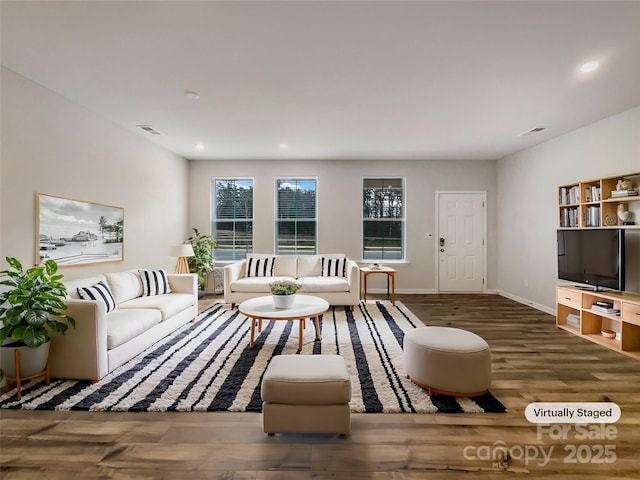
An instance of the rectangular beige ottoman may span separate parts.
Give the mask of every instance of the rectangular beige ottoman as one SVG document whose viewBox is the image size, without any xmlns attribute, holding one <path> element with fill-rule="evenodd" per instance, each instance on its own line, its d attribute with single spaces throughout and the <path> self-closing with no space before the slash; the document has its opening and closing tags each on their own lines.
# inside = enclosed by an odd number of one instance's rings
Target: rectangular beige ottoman
<svg viewBox="0 0 640 480">
<path fill-rule="evenodd" d="M 273 358 L 267 368 L 261 384 L 261 394 L 263 402 L 263 424 L 264 432 L 269 434 L 280 433 L 335 433 L 345 435 L 350 434 L 350 415 L 351 385 L 350 376 L 344 359 L 338 355 L 280 355 Z"/>
</svg>

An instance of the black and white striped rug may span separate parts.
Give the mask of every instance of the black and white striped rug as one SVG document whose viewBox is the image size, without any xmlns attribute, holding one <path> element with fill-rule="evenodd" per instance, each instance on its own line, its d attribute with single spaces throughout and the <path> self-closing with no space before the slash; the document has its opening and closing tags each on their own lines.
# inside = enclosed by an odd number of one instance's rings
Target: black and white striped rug
<svg viewBox="0 0 640 480">
<path fill-rule="evenodd" d="M 60 410 L 125 411 L 261 411 L 260 385 L 263 374 L 270 359 L 275 355 L 296 353 L 298 346 L 297 321 L 265 321 L 253 349 L 249 348 L 249 320 L 227 304 L 217 303 L 202 312 L 196 322 L 188 324 L 154 345 L 95 384 L 85 381 L 52 380 L 48 387 L 41 381 L 26 384 L 22 390 L 22 400 L 18 402 L 13 389 L 0 397 L 0 408 Z M 440 395 L 430 398 L 425 391 L 408 380 L 403 369 L 402 346 L 404 332 L 423 325 L 403 304 L 381 301 L 360 304 L 353 313 L 346 307 L 334 307 L 321 317 L 322 341 L 315 341 L 315 330 L 312 322 L 307 322 L 301 354 L 341 354 L 345 359 L 351 372 L 353 393 L 351 412 L 413 412 L 417 413 L 504 412 L 506 408 L 490 393 L 472 399 Z"/>
</svg>

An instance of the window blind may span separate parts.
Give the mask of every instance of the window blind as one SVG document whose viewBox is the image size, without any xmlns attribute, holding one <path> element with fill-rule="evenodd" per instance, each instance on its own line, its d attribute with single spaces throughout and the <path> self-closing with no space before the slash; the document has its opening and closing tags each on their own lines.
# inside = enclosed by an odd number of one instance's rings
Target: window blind
<svg viewBox="0 0 640 480">
<path fill-rule="evenodd" d="M 276 251 L 278 255 L 295 254 L 315 254 L 317 250 L 317 214 L 316 195 L 317 179 L 298 179 L 282 178 L 276 180 Z"/>
<path fill-rule="evenodd" d="M 215 258 L 219 260 L 237 260 L 245 258 L 247 253 L 253 252 L 253 179 L 212 179 L 212 232 L 217 244 L 214 250 Z"/>
</svg>

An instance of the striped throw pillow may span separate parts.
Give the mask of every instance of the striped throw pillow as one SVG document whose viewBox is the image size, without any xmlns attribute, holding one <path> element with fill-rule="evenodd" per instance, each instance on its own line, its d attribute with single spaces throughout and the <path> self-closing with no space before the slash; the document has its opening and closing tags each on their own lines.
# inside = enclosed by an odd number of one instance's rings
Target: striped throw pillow
<svg viewBox="0 0 640 480">
<path fill-rule="evenodd" d="M 77 293 L 81 299 L 90 300 L 97 300 L 102 302 L 105 304 L 107 313 L 116 309 L 117 306 L 115 300 L 111 291 L 105 283 L 101 281 L 89 287 L 81 287 L 77 288 Z"/>
<path fill-rule="evenodd" d="M 266 277 L 273 276 L 273 272 L 275 261 L 275 257 L 271 257 L 257 258 L 252 257 L 248 259 L 247 266 L 247 277 Z"/>
<path fill-rule="evenodd" d="M 138 270 L 142 282 L 143 290 L 142 296 L 148 296 L 166 294 L 171 293 L 166 271 L 162 269 L 158 270 L 150 270 L 142 269 Z"/>
<path fill-rule="evenodd" d="M 334 258 L 328 258 L 322 257 L 322 276 L 327 277 L 331 276 L 336 277 L 346 277 L 346 269 L 347 259 L 346 257 Z"/>
</svg>

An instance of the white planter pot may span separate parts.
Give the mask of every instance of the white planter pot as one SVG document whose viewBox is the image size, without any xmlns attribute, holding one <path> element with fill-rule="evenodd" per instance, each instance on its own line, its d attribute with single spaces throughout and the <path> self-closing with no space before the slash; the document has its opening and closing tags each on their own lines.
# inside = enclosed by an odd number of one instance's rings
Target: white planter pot
<svg viewBox="0 0 640 480">
<path fill-rule="evenodd" d="M 291 308 L 295 300 L 296 295 L 294 294 L 292 295 L 272 295 L 273 300 L 274 304 L 277 309 L 284 309 Z"/>
<path fill-rule="evenodd" d="M 0 366 L 3 370 L 5 375 L 12 378 L 16 378 L 15 354 L 15 350 L 20 350 L 20 376 L 25 377 L 33 375 L 41 372 L 45 369 L 49 353 L 50 344 L 50 340 L 43 345 L 36 347 L 20 346 L 10 343 L 4 345 L 0 347 Z"/>
</svg>

